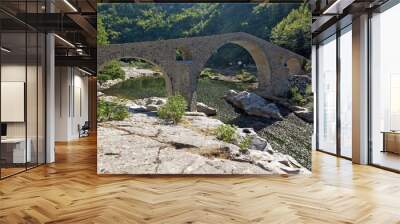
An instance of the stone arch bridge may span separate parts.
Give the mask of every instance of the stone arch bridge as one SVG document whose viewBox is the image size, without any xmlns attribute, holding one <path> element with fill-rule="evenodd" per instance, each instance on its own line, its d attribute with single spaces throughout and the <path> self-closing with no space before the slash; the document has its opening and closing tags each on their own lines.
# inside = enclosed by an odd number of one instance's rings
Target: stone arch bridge
<svg viewBox="0 0 400 224">
<path fill-rule="evenodd" d="M 139 58 L 159 66 L 165 78 L 168 94 L 181 93 L 190 103 L 192 110 L 196 110 L 196 97 L 197 81 L 200 74 L 211 55 L 224 45 L 230 43 L 236 44 L 247 50 L 252 57 L 256 64 L 259 83 L 257 91 L 268 95 L 279 96 L 283 96 L 287 93 L 289 86 L 288 79 L 293 75 L 304 74 L 303 66 L 307 59 L 295 53 L 252 35 L 241 32 L 233 33 L 185 38 L 118 44 L 112 44 L 98 47 L 97 65 L 99 71 L 109 61 L 114 59 L 129 58 Z M 177 50 L 181 53 L 182 58 L 177 59 L 176 54 Z"/>
</svg>

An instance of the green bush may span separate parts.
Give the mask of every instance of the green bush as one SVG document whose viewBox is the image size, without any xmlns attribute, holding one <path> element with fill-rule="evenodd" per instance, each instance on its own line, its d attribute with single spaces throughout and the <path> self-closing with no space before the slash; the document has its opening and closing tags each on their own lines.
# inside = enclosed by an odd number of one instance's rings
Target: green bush
<svg viewBox="0 0 400 224">
<path fill-rule="evenodd" d="M 305 70 L 307 73 L 311 73 L 312 72 L 312 68 L 311 61 L 307 60 L 306 59 L 303 65 L 304 72 Z"/>
<path fill-rule="evenodd" d="M 158 116 L 163 119 L 170 121 L 171 121 L 175 124 L 176 124 L 180 121 L 184 114 L 186 109 L 187 109 L 188 105 L 184 97 L 180 95 L 176 95 L 174 96 L 168 97 L 167 102 L 166 104 L 159 108 L 158 112 Z"/>
<path fill-rule="evenodd" d="M 230 143 L 232 143 L 237 136 L 236 135 L 236 129 L 238 128 L 232 125 L 226 124 L 222 124 L 218 126 L 216 130 L 216 135 L 217 139 Z"/>
<path fill-rule="evenodd" d="M 307 84 L 305 91 L 305 94 L 308 96 L 312 96 L 313 95 L 312 88 L 311 84 Z"/>
<path fill-rule="evenodd" d="M 109 75 L 105 74 L 102 74 L 100 72 L 97 78 L 97 80 L 101 83 L 103 83 L 108 80 L 111 80 L 111 77 Z"/>
<path fill-rule="evenodd" d="M 101 100 L 98 101 L 97 112 L 97 117 L 99 122 L 105 121 L 116 120 L 123 120 L 128 117 L 129 113 L 127 107 L 118 103 Z"/>
<path fill-rule="evenodd" d="M 248 152 L 248 150 L 251 144 L 253 138 L 251 137 L 253 136 L 247 136 L 239 143 L 240 151 L 240 152 L 244 153 Z"/>
<path fill-rule="evenodd" d="M 239 74 L 238 76 L 237 76 L 240 81 L 245 82 L 252 83 L 257 81 L 255 76 L 251 74 L 252 73 L 246 71 L 242 69 Z"/>
<path fill-rule="evenodd" d="M 206 68 L 200 73 L 200 77 L 203 78 L 211 78 L 219 75 L 221 75 L 210 68 Z"/>
<path fill-rule="evenodd" d="M 292 87 L 290 90 L 290 100 L 296 104 L 296 105 L 300 105 L 301 106 L 307 103 L 307 102 L 306 98 L 302 95 L 297 87 Z"/>
<path fill-rule="evenodd" d="M 101 83 L 106 81 L 108 80 L 121 79 L 125 79 L 125 74 L 124 70 L 122 70 L 120 62 L 116 60 L 112 60 L 100 71 L 98 77 L 97 77 L 99 82 Z"/>
</svg>

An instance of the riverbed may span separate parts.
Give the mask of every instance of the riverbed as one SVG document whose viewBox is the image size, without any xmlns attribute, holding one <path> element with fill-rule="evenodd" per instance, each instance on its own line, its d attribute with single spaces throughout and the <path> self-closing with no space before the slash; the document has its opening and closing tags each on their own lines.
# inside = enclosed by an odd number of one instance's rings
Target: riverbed
<svg viewBox="0 0 400 224">
<path fill-rule="evenodd" d="M 311 169 L 311 145 L 312 125 L 305 122 L 293 114 L 283 110 L 284 118 L 281 122 L 253 116 L 249 116 L 241 112 L 236 110 L 222 98 L 227 91 L 231 89 L 238 91 L 248 90 L 252 85 L 248 83 L 229 82 L 217 80 L 213 80 L 206 78 L 198 79 L 197 96 L 197 100 L 217 109 L 217 113 L 216 117 L 223 122 L 241 127 L 251 127 L 255 129 L 258 134 L 268 140 L 274 149 L 283 153 L 291 155 L 293 157 L 306 168 Z M 166 97 L 165 81 L 163 77 L 140 77 L 142 78 L 129 79 L 112 87 L 104 92 L 105 94 L 133 100 L 155 96 L 160 97 Z"/>
</svg>

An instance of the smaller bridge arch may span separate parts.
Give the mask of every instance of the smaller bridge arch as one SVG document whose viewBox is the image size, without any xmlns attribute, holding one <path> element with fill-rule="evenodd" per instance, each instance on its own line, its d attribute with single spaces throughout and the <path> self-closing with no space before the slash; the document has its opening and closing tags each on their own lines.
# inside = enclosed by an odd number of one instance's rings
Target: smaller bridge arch
<svg viewBox="0 0 400 224">
<path fill-rule="evenodd" d="M 107 64 L 109 62 L 112 60 L 131 59 L 139 59 L 147 62 L 159 68 L 165 81 L 165 85 L 167 94 L 168 96 L 173 95 L 173 89 L 170 77 L 168 75 L 163 68 L 163 67 L 148 59 L 139 57 L 137 56 L 125 56 L 117 55 L 119 56 L 115 56 L 111 59 L 107 61 L 102 61 L 104 62 L 100 65 L 98 70 L 101 71 Z"/>
</svg>

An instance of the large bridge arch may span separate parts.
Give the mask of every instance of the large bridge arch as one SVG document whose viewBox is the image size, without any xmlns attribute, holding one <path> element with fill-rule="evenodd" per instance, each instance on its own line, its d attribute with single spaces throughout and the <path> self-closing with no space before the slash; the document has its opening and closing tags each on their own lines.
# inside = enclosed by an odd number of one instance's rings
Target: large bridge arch
<svg viewBox="0 0 400 224">
<path fill-rule="evenodd" d="M 164 40 L 140 42 L 121 44 L 114 44 L 103 46 L 98 46 L 98 68 L 101 69 L 107 61 L 114 59 L 125 58 L 140 58 L 151 62 L 157 65 L 162 69 L 166 82 L 170 86 L 168 92 L 171 94 L 180 93 L 188 100 L 192 110 L 195 110 L 196 98 L 197 80 L 207 61 L 215 51 L 224 45 L 230 43 L 236 44 L 247 50 L 252 57 L 256 64 L 257 68 L 259 83 L 259 89 L 256 91 L 261 94 L 277 96 L 283 96 L 289 91 L 289 78 L 293 75 L 304 74 L 302 66 L 307 59 L 286 49 L 282 48 L 262 39 L 246 33 L 241 32 L 237 33 L 232 33 Z M 177 49 L 183 53 L 183 60 L 176 60 Z"/>
<path fill-rule="evenodd" d="M 238 40 L 234 39 L 232 40 L 228 39 L 223 41 L 222 43 L 218 43 L 214 46 L 210 47 L 210 48 L 201 62 L 200 72 L 205 68 L 206 64 L 213 54 L 217 51 L 224 46 L 228 44 L 234 44 L 239 46 L 246 50 L 250 55 L 253 59 L 256 65 L 257 69 L 257 76 L 259 80 L 259 85 L 263 87 L 268 87 L 271 83 L 271 67 L 269 62 L 270 60 L 267 55 L 257 43 L 252 41 L 244 40 Z"/>
<path fill-rule="evenodd" d="M 195 65 L 193 82 L 194 84 L 191 93 L 192 104 L 191 109 L 196 110 L 197 95 L 198 85 L 198 79 L 200 78 L 200 74 L 205 68 L 207 63 L 215 52 L 217 52 L 219 49 L 228 44 L 234 44 L 239 46 L 247 51 L 250 55 L 254 61 L 257 69 L 257 76 L 259 88 L 262 88 L 268 90 L 270 94 L 271 80 L 271 67 L 269 63 L 270 60 L 267 55 L 263 50 L 261 46 L 259 46 L 257 42 L 241 39 L 235 36 L 232 38 L 224 38 L 218 41 L 210 42 L 207 47 L 201 48 L 201 52 L 196 52 L 196 48 L 194 51 L 189 53 L 200 56 L 202 56 L 194 60 L 198 60 Z"/>
</svg>

